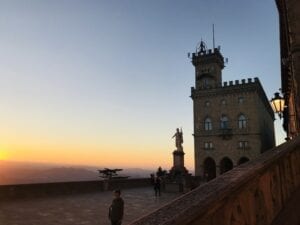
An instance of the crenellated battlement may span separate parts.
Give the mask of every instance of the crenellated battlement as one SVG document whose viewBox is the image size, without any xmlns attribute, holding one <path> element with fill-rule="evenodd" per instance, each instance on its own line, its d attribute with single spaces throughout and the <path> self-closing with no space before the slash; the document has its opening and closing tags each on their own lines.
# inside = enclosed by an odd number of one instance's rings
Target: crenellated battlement
<svg viewBox="0 0 300 225">
<path fill-rule="evenodd" d="M 245 85 L 257 84 L 261 85 L 261 84 L 258 77 L 254 77 L 256 78 L 250 78 L 238 80 L 231 81 L 227 81 L 223 82 L 223 84 L 219 86 L 215 87 L 208 86 L 204 87 L 199 87 L 198 89 L 194 87 L 190 88 L 192 89 L 192 91 L 198 90 L 202 91 L 201 90 L 215 89 L 230 88 L 240 88 Z"/>
<path fill-rule="evenodd" d="M 214 87 L 210 86 L 206 86 L 206 87 L 201 86 L 197 88 L 193 87 L 191 87 L 191 95 L 190 97 L 194 100 L 198 98 L 207 98 L 208 96 L 212 97 L 213 96 L 220 96 L 236 94 L 240 93 L 253 92 L 257 93 L 269 113 L 269 114 L 272 118 L 274 117 L 274 113 L 270 105 L 267 97 L 262 86 L 258 77 L 254 77 L 256 78 L 250 78 L 238 80 L 230 81 L 226 81 L 222 83 L 224 84 Z"/>
<path fill-rule="evenodd" d="M 210 49 L 206 50 L 197 51 L 193 53 L 191 58 L 192 60 L 192 64 L 196 67 L 200 66 L 201 65 L 212 63 L 217 63 L 221 68 L 222 70 L 224 67 L 224 59 L 218 48 L 213 49 L 215 50 Z"/>
<path fill-rule="evenodd" d="M 228 81 L 223 82 L 222 88 L 223 87 L 225 87 L 238 86 L 247 84 L 260 83 L 259 79 L 256 77 L 254 78 L 249 78 L 240 80 Z"/>
<path fill-rule="evenodd" d="M 189 52 L 188 57 L 192 60 L 192 64 L 196 67 L 196 69 L 203 66 L 211 64 L 217 64 L 222 70 L 224 67 L 224 59 L 220 51 L 220 45 L 218 48 L 208 49 L 207 48 L 205 42 L 202 41 L 197 45 L 196 50 L 196 51 L 190 55 L 190 53 Z"/>
<path fill-rule="evenodd" d="M 197 57 L 206 56 L 210 56 L 215 54 L 219 54 L 221 55 L 219 48 L 216 48 L 212 49 L 205 50 L 199 51 L 194 52 L 196 53 L 192 53 L 192 58 Z"/>
</svg>

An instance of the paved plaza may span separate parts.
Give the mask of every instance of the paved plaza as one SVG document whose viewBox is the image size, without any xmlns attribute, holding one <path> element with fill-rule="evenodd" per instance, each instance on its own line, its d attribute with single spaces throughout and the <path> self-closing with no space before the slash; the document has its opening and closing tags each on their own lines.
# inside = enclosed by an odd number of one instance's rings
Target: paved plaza
<svg viewBox="0 0 300 225">
<path fill-rule="evenodd" d="M 97 193 L 93 193 L 77 195 L 35 199 L 29 200 L 18 200 L 7 202 L 0 202 L 0 225 L 109 225 L 108 214 L 108 209 L 113 197 L 111 192 L 101 192 Z M 179 196 L 181 194 L 171 193 L 162 193 L 162 197 L 155 197 L 153 187 L 148 187 L 146 188 L 126 189 L 122 191 L 122 196 L 125 202 L 125 212 L 124 219 L 122 224 L 128 224 L 134 220 L 156 209 Z"/>
</svg>

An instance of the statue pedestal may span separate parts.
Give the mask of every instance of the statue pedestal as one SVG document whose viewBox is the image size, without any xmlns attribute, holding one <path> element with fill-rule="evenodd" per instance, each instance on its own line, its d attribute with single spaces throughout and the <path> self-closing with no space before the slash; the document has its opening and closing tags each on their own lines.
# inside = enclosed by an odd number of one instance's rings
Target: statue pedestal
<svg viewBox="0 0 300 225">
<path fill-rule="evenodd" d="M 182 129 L 177 128 L 175 133 L 172 138 L 174 137 L 176 138 L 175 143 L 175 145 L 177 149 L 173 151 L 173 166 L 170 171 L 167 175 L 165 182 L 165 191 L 176 192 L 183 192 L 190 187 L 191 179 L 191 174 L 189 174 L 187 169 L 185 168 L 184 163 L 184 157 L 185 153 L 184 153 L 182 145 L 183 141 L 183 136 Z"/>
<path fill-rule="evenodd" d="M 167 180 L 165 184 L 165 191 L 170 192 L 183 192 L 186 187 L 188 186 L 191 175 L 185 167 L 184 164 L 184 154 L 183 150 L 176 150 L 174 151 L 173 152 L 173 166 L 170 171 L 167 177 Z"/>
<path fill-rule="evenodd" d="M 171 171 L 178 173 L 187 173 L 187 171 L 185 167 L 184 166 L 184 154 L 186 154 L 182 151 L 184 150 L 177 150 L 173 151 L 173 167 L 172 167 L 170 172 L 173 172 Z"/>
</svg>

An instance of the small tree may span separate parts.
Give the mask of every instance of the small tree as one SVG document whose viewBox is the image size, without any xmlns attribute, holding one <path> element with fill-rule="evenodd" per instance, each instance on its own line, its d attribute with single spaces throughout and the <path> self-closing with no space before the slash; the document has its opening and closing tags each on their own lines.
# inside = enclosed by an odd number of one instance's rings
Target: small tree
<svg viewBox="0 0 300 225">
<path fill-rule="evenodd" d="M 98 170 L 100 174 L 100 177 L 108 180 L 112 179 L 114 177 L 118 177 L 117 171 L 118 172 L 124 170 L 122 169 L 110 169 L 106 168 L 103 170 Z"/>
</svg>

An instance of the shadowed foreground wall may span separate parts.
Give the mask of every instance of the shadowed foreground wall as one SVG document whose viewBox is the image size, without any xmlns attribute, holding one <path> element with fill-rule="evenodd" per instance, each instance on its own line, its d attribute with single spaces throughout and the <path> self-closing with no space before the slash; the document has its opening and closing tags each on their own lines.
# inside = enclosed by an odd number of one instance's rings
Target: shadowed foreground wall
<svg viewBox="0 0 300 225">
<path fill-rule="evenodd" d="M 285 219 L 279 218 L 283 213 L 295 196 L 299 196 L 300 182 L 300 138 L 296 138 L 263 154 L 260 158 L 244 164 L 200 187 L 190 192 L 146 216 L 132 223 L 132 225 L 186 225 L 184 224 L 194 225 L 198 224 L 205 225 L 265 225 L 274 223 L 279 220 L 284 221 L 281 225 L 296 225 L 300 224 L 300 215 L 299 211 L 300 205 L 300 199 L 294 202 L 298 205 L 291 207 L 295 210 L 290 211 Z"/>
<path fill-rule="evenodd" d="M 102 191 L 108 190 L 132 188 L 150 186 L 151 184 L 150 179 L 146 178 L 139 179 L 128 179 L 105 181 L 101 180 L 97 181 L 88 181 L 68 182 L 46 183 L 29 184 L 7 185 L 0 185 L 0 200 L 6 200 L 22 198 L 47 197 L 59 195 L 74 194 Z"/>
</svg>

